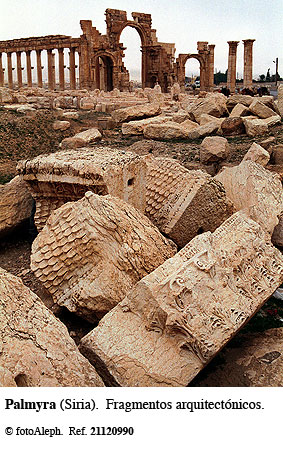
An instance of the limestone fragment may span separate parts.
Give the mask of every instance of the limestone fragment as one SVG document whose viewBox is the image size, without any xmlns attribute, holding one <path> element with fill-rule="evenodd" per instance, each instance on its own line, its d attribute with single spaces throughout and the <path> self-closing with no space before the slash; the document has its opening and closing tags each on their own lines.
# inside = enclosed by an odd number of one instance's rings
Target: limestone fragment
<svg viewBox="0 0 283 457">
<path fill-rule="evenodd" d="M 95 149 L 83 148 L 76 150 L 59 151 L 53 154 L 39 156 L 32 160 L 26 160 L 19 162 L 18 167 L 19 172 L 23 177 L 36 201 L 35 224 L 40 232 L 52 211 L 69 201 L 75 201 L 83 197 L 88 190 L 101 195 L 111 194 L 128 202 L 143 212 L 145 207 L 144 184 L 146 169 L 145 163 L 135 154 L 129 151 L 117 150 L 113 148 L 104 147 Z"/>
<path fill-rule="evenodd" d="M 241 117 L 227 117 L 229 118 L 225 118 L 221 124 L 221 128 L 220 129 L 222 134 L 226 136 L 235 135 L 237 135 L 245 133 L 245 128 L 243 120 Z"/>
<path fill-rule="evenodd" d="M 223 187 L 209 175 L 200 171 L 187 170 L 176 161 L 168 158 L 155 158 L 147 157 L 146 198 L 146 208 L 145 213 L 154 224 L 164 233 L 181 247 L 190 241 L 197 234 L 207 230 L 213 230 L 232 214 L 233 210 L 233 206 L 227 198 Z"/>
<path fill-rule="evenodd" d="M 127 108 L 123 108 L 116 110 L 111 114 L 114 121 L 117 122 L 123 122 L 138 119 L 156 116 L 161 113 L 161 109 L 159 103 L 146 103 L 148 104 L 132 106 Z"/>
<path fill-rule="evenodd" d="M 283 197 L 282 186 L 279 175 L 270 172 L 257 163 L 251 160 L 246 160 L 241 162 L 239 166 L 233 167 L 225 167 L 223 171 L 214 177 L 214 179 L 220 181 L 224 186 L 227 196 L 233 203 L 237 210 L 244 210 L 248 216 L 256 221 L 271 235 L 275 227 L 278 223 L 278 217 L 283 211 Z"/>
<path fill-rule="evenodd" d="M 229 145 L 227 139 L 222 137 L 215 136 L 213 137 L 206 137 L 202 142 L 200 148 L 200 162 L 206 164 L 214 162 L 218 162 L 223 160 L 227 158 L 229 154 Z"/>
<path fill-rule="evenodd" d="M 17 176 L 8 183 L 4 185 L 0 185 L 0 236 L 6 235 L 10 231 L 14 229 L 31 216 L 33 200 L 28 188 L 24 181 L 20 176 Z"/>
<path fill-rule="evenodd" d="M 69 202 L 54 212 L 48 220 L 46 225 L 34 242 L 32 247 L 31 268 L 46 288 L 52 295 L 55 303 L 60 306 L 66 306 L 70 311 L 78 314 L 89 320 L 94 321 L 106 313 L 121 301 L 133 285 L 140 279 L 152 271 L 167 259 L 175 254 L 176 250 L 160 233 L 156 227 L 142 214 L 126 202 L 108 195 L 104 197 L 87 192 L 85 197 L 77 202 Z"/>
<path fill-rule="evenodd" d="M 164 116 L 160 115 L 160 116 L 153 117 L 146 119 L 135 121 L 126 122 L 122 124 L 122 134 L 125 135 L 142 135 L 146 126 L 148 125 L 155 124 L 161 124 L 169 120 L 168 119 L 168 118 Z"/>
<path fill-rule="evenodd" d="M 70 337 L 66 327 L 55 317 L 35 294 L 24 285 L 20 279 L 0 269 L 0 343 L 1 347 L 0 360 L 0 386 L 8 387 L 19 386 L 35 387 L 76 386 L 94 386 L 98 387 L 104 385 L 95 370 L 79 352 L 74 342 Z"/>
<path fill-rule="evenodd" d="M 63 131 L 69 129 L 71 124 L 70 123 L 69 121 L 60 121 L 58 120 L 54 122 L 53 125 L 54 130 L 59 130 Z"/>
<path fill-rule="evenodd" d="M 239 104 L 235 105 L 230 114 L 230 117 L 240 117 L 248 115 L 249 111 L 249 109 L 244 105 L 241 103 L 237 103 Z"/>
<path fill-rule="evenodd" d="M 197 100 L 189 111 L 194 117 L 197 122 L 200 123 L 200 119 L 202 114 L 208 114 L 214 116 L 218 118 L 222 116 L 223 114 L 227 113 L 226 102 L 226 97 L 222 94 L 216 93 L 214 94 L 209 94 L 204 98 Z"/>
<path fill-rule="evenodd" d="M 249 107 L 249 111 L 256 115 L 260 118 L 264 118 L 263 119 L 277 115 L 277 113 L 266 105 L 257 99 L 255 99 L 251 104 Z"/>
<path fill-rule="evenodd" d="M 264 135 L 268 133 L 268 126 L 264 119 L 246 119 L 248 118 L 244 119 L 244 123 L 247 135 L 250 136 L 255 136 L 259 135 L 260 136 Z"/>
<path fill-rule="evenodd" d="M 85 144 L 90 144 L 100 140 L 102 137 L 101 133 L 100 132 L 97 128 L 92 128 L 79 133 L 78 132 L 75 136 L 74 134 L 74 138 L 78 138 L 83 140 L 87 143 Z"/>
<path fill-rule="evenodd" d="M 266 240 L 266 235 L 260 226 L 243 214 L 237 212 L 227 220 L 213 233 L 208 232 L 196 237 L 178 253 L 136 284 L 124 300 L 102 319 L 97 328 L 84 337 L 81 342 L 81 349 L 91 362 L 108 372 L 108 380 L 122 386 L 186 386 L 197 374 L 237 332 L 274 292 L 283 279 L 283 255 Z"/>
<path fill-rule="evenodd" d="M 226 348 L 221 352 L 221 366 L 218 366 L 212 371 L 201 381 L 196 386 L 201 387 L 209 386 L 215 387 L 283 387 L 283 328 L 273 328 L 263 332 L 255 333 L 248 333 L 238 337 L 232 347 Z"/>
<path fill-rule="evenodd" d="M 155 123 L 151 123 L 144 128 L 144 137 L 150 139 L 172 139 L 179 138 L 184 139 L 188 137 L 188 130 L 180 124 L 172 121 L 167 121 L 169 122 L 159 124 Z"/>
<path fill-rule="evenodd" d="M 239 103 L 248 107 L 253 101 L 254 99 L 252 96 L 248 95 L 235 94 L 228 97 L 227 104 L 228 109 L 232 109 Z"/>
<path fill-rule="evenodd" d="M 258 144 L 254 142 L 245 155 L 243 159 L 243 161 L 247 160 L 251 160 L 265 167 L 269 161 L 270 160 L 270 156 L 268 152 L 262 147 Z"/>
</svg>

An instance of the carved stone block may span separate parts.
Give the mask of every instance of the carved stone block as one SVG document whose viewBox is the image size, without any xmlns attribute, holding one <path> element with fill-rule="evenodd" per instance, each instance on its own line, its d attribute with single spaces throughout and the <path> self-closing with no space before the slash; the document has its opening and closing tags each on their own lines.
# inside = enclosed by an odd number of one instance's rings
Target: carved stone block
<svg viewBox="0 0 283 457">
<path fill-rule="evenodd" d="M 136 284 L 124 300 L 101 320 L 97 327 L 81 340 L 81 351 L 100 369 L 108 373 L 108 382 L 124 386 L 186 386 L 262 305 L 283 281 L 283 256 L 267 239 L 266 234 L 260 226 L 244 214 L 240 212 L 233 215 L 227 220 L 213 233 L 207 232 L 196 237 L 178 253 Z"/>
<path fill-rule="evenodd" d="M 31 268 L 46 288 L 52 294 L 54 302 L 61 306 L 66 306 L 69 310 L 78 314 L 91 321 L 95 321 L 120 302 L 132 286 L 140 279 L 175 254 L 176 250 L 172 243 L 166 240 L 148 218 L 126 202 L 108 195 L 104 197 L 89 192 L 80 201 L 67 203 L 51 215 L 44 228 L 34 242 L 32 247 Z"/>
<path fill-rule="evenodd" d="M 278 223 L 278 217 L 283 211 L 283 197 L 282 186 L 280 178 L 278 174 L 268 171 L 259 164 L 251 160 L 245 160 L 235 167 L 225 167 L 223 171 L 213 178 L 223 183 L 228 198 L 232 201 L 237 210 L 244 210 L 249 216 L 260 224 L 267 232 L 271 234 Z"/>
<path fill-rule="evenodd" d="M 60 151 L 53 154 L 39 156 L 32 160 L 25 160 L 18 163 L 18 170 L 23 177 L 36 201 L 35 224 L 40 232 L 52 211 L 69 201 L 75 201 L 83 197 L 87 191 L 102 195 L 110 194 L 128 202 L 143 212 L 145 207 L 144 184 L 146 169 L 145 163 L 134 153 L 127 151 L 116 150 L 112 148 L 103 147 L 94 149 L 84 148 L 77 150 Z"/>
<path fill-rule="evenodd" d="M 158 228 L 181 247 L 182 247 L 198 234 L 208 230 L 213 231 L 226 219 L 233 213 L 233 206 L 226 196 L 223 186 L 213 179 L 207 174 L 201 171 L 194 171 L 188 170 L 179 164 L 176 160 L 164 158 L 150 158 L 149 155 L 146 159 L 147 165 L 146 192 L 146 208 L 145 213 L 149 218 Z"/>
<path fill-rule="evenodd" d="M 104 386 L 103 382 L 94 369 L 78 350 L 74 342 L 70 337 L 66 327 L 55 317 L 35 294 L 24 285 L 20 279 L 0 269 L 0 386 L 8 387 L 19 386 L 35 387 L 86 386 Z"/>
</svg>

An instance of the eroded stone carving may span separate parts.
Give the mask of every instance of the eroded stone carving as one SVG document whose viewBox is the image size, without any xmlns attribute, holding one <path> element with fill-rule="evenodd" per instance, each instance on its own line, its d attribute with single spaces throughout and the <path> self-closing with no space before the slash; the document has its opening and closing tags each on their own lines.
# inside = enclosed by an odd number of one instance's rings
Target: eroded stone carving
<svg viewBox="0 0 283 457">
<path fill-rule="evenodd" d="M 225 167 L 223 171 L 213 178 L 223 183 L 228 198 L 232 201 L 237 210 L 244 210 L 250 217 L 256 221 L 271 235 L 275 227 L 278 223 L 278 217 L 283 211 L 283 197 L 282 186 L 279 175 L 272 173 L 264 168 L 259 164 L 251 160 L 245 160 L 235 167 Z"/>
<path fill-rule="evenodd" d="M 140 160 L 138 156 L 128 151 L 123 151 L 105 147 L 95 149 L 83 148 L 76 150 L 61 151 L 53 154 L 40 156 L 32 160 L 25 160 L 18 163 L 18 170 L 22 175 L 36 201 L 35 224 L 40 232 L 52 211 L 69 201 L 75 201 L 83 197 L 88 190 L 100 195 L 111 194 L 129 202 L 143 212 L 145 205 L 145 199 L 143 189 L 146 170 L 144 162 Z"/>
<path fill-rule="evenodd" d="M 99 326 L 82 339 L 81 348 L 84 354 L 94 363 L 107 368 L 110 377 L 123 386 L 186 386 L 194 377 L 263 304 L 283 280 L 283 256 L 267 239 L 267 235 L 259 225 L 250 219 L 244 213 L 240 212 L 233 215 L 227 220 L 213 233 L 207 232 L 196 237 L 178 253 L 136 284 L 124 300 L 101 320 Z"/>
<path fill-rule="evenodd" d="M 232 214 L 233 210 L 232 204 L 226 197 L 223 187 L 218 185 L 219 183 L 213 179 L 207 174 L 201 171 L 195 171 L 187 170 L 175 160 L 167 158 L 150 158 L 149 155 L 146 159 L 147 167 L 146 190 L 146 208 L 145 213 L 154 224 L 165 234 L 182 247 L 199 233 L 209 230 L 213 231 L 217 227 Z"/>
<path fill-rule="evenodd" d="M 101 197 L 88 191 L 80 201 L 67 203 L 52 214 L 44 228 L 34 242 L 32 247 L 31 268 L 46 288 L 52 295 L 55 303 L 81 315 L 91 321 L 96 320 L 120 302 L 132 286 L 140 279 L 152 271 L 167 259 L 175 254 L 176 250 L 172 243 L 166 240 L 147 218 L 129 204 L 119 199 L 109 196 Z"/>
<path fill-rule="evenodd" d="M 37 387 L 70 386 L 104 386 L 103 382 L 94 369 L 78 350 L 74 342 L 70 337 L 66 327 L 51 313 L 37 296 L 24 285 L 20 279 L 0 268 L 0 386 L 8 387 L 19 386 Z"/>
</svg>

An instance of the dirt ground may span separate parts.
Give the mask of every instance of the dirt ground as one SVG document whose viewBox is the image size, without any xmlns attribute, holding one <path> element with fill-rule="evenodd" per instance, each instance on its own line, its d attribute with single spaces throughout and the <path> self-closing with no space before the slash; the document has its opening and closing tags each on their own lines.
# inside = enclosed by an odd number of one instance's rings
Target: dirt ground
<svg viewBox="0 0 283 457">
<path fill-rule="evenodd" d="M 21 159 L 32 158 L 41 154 L 48 154 L 56 151 L 64 137 L 71 136 L 80 131 L 96 126 L 99 117 L 105 117 L 105 113 L 81 112 L 78 120 L 71 121 L 71 127 L 66 131 L 54 131 L 52 124 L 57 119 L 54 113 L 47 110 L 37 110 L 36 116 L 19 114 L 7 111 L 0 107 L 0 184 L 6 183 L 16 175 L 16 164 Z M 0 267 L 21 278 L 24 284 L 39 296 L 52 312 L 65 323 L 72 337 L 78 345 L 81 338 L 93 328 L 94 324 L 89 323 L 54 304 L 52 298 L 35 277 L 30 269 L 30 258 L 32 238 L 29 222 L 9 236 L 0 240 Z M 213 175 L 217 170 L 213 167 L 206 167 L 200 166 L 199 157 L 199 151 L 201 140 L 163 141 L 144 140 L 141 136 L 131 137 L 123 137 L 120 128 L 109 131 L 104 131 L 102 140 L 98 146 L 108 146 L 112 145 L 116 148 L 128 148 L 140 154 L 152 154 L 156 156 L 167 156 L 178 160 L 181 164 L 190 169 L 200 168 L 204 169 Z M 270 299 L 237 336 L 236 339 L 248 332 L 258 332 L 271 328 L 283 326 L 283 308 L 280 302 L 274 299 Z M 230 146 L 230 155 L 227 160 L 227 164 L 238 164 L 254 141 L 259 143 L 266 138 L 250 138 L 245 135 L 227 138 Z M 205 378 L 221 360 L 221 352 L 193 382 L 191 386 L 199 386 Z M 270 131 L 268 137 L 274 136 L 274 144 L 283 142 L 283 126 L 275 126 Z M 231 344 L 235 344 L 235 338 Z"/>
</svg>

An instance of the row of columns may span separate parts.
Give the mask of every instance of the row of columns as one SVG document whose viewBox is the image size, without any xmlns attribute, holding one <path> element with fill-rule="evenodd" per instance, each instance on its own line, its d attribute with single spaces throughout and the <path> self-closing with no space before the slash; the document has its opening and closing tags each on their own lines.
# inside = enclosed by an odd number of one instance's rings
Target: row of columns
<svg viewBox="0 0 283 457">
<path fill-rule="evenodd" d="M 55 90 L 55 55 L 52 48 L 47 50 L 48 80 L 48 86 L 49 90 Z M 76 71 L 75 56 L 76 48 L 71 47 L 69 51 L 69 60 L 70 80 L 70 89 L 76 89 Z M 64 64 L 64 48 L 58 48 L 59 62 L 59 86 L 60 90 L 64 90 L 65 86 L 65 80 L 64 69 L 66 68 Z M 19 88 L 23 86 L 22 76 L 22 72 L 24 69 L 21 61 L 22 51 L 16 51 L 16 56 L 17 62 L 16 66 L 17 72 L 17 84 Z M 43 50 L 37 50 L 36 51 L 37 75 L 37 87 L 43 87 L 41 54 Z M 14 85 L 13 79 L 12 52 L 7 52 L 7 61 L 8 83 L 10 89 L 12 89 Z M 32 70 L 33 68 L 31 64 L 31 50 L 24 51 L 26 55 L 27 84 L 31 87 L 32 85 Z M 0 52 L 0 87 L 4 87 L 4 71 L 2 61 L 2 52 Z"/>
<path fill-rule="evenodd" d="M 243 88 L 251 88 L 253 84 L 252 82 L 253 64 L 253 45 L 254 39 L 243 40 L 244 46 L 244 63 Z M 231 93 L 235 93 L 236 83 L 236 69 L 237 51 L 237 47 L 240 41 L 228 41 L 229 48 L 228 63 L 227 86 Z"/>
</svg>

